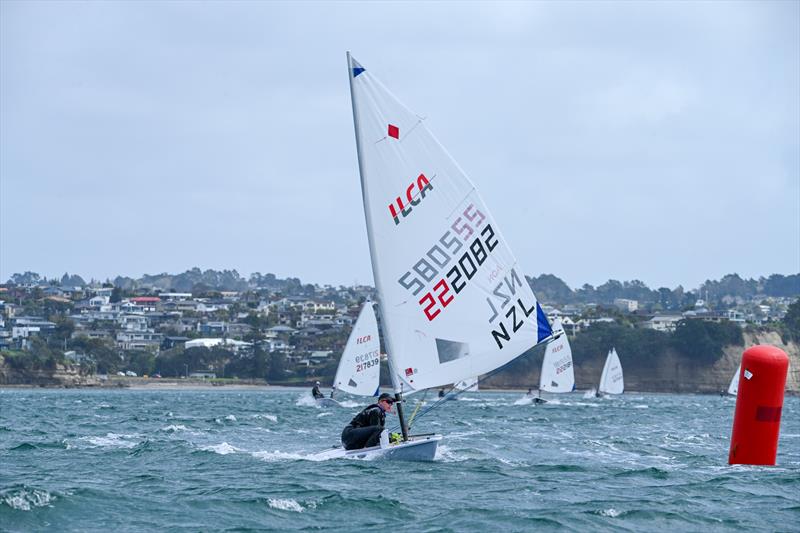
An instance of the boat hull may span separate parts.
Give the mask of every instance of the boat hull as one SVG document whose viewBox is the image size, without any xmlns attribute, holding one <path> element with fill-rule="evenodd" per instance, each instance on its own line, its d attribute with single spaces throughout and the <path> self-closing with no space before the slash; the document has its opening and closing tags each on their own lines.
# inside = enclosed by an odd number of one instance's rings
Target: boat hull
<svg viewBox="0 0 800 533">
<path fill-rule="evenodd" d="M 337 401 L 333 399 L 329 398 L 320 398 L 316 400 L 317 405 L 321 407 L 341 407 L 341 404 Z"/>
<path fill-rule="evenodd" d="M 390 445 L 385 447 L 376 446 L 368 448 L 349 450 L 339 447 L 313 455 L 312 458 L 316 460 L 341 459 L 343 458 L 418 461 L 434 461 L 438 445 L 442 438 L 440 434 L 421 437 L 413 437 L 408 441 Z"/>
</svg>

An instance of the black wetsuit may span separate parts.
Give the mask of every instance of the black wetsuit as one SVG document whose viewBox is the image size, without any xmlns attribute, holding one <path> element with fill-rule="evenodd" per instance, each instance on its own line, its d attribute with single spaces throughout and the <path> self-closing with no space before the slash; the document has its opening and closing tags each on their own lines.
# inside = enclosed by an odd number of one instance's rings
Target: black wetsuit
<svg viewBox="0 0 800 533">
<path fill-rule="evenodd" d="M 324 395 L 322 394 L 318 385 L 315 385 L 312 389 L 312 394 L 315 399 L 319 399 L 324 398 Z"/>
<path fill-rule="evenodd" d="M 345 449 L 349 450 L 375 446 L 379 444 L 381 432 L 383 431 L 385 422 L 385 413 L 381 407 L 375 403 L 367 407 L 355 416 L 342 432 L 341 439 Z"/>
</svg>

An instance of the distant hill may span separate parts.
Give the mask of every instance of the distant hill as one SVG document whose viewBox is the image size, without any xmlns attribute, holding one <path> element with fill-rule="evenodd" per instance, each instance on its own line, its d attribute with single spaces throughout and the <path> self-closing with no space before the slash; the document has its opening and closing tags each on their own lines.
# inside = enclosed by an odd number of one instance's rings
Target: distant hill
<svg viewBox="0 0 800 533">
<path fill-rule="evenodd" d="M 657 304 L 661 310 L 677 310 L 693 306 L 700 297 L 714 304 L 722 304 L 751 299 L 758 296 L 791 298 L 800 296 L 800 273 L 788 275 L 774 274 L 756 279 L 745 279 L 734 273 L 725 276 L 719 280 L 707 280 L 696 290 L 686 290 L 681 286 L 671 289 L 664 286 L 653 290 L 639 280 L 624 281 L 610 280 L 596 287 L 586 284 L 575 290 L 554 274 L 542 274 L 537 277 L 526 277 L 538 298 L 544 303 L 561 304 L 593 303 L 610 305 L 618 298 L 636 300 L 643 304 Z M 255 273 L 246 278 L 234 270 L 204 270 L 196 267 L 179 274 L 148 274 L 135 278 L 118 276 L 112 281 L 113 285 L 127 291 L 142 289 L 184 292 L 227 291 L 244 291 L 259 288 L 270 288 L 294 294 L 300 294 L 307 290 L 298 278 L 279 279 L 273 274 Z M 66 273 L 59 279 L 49 280 L 33 272 L 13 274 L 7 283 L 14 285 L 56 284 L 74 286 L 86 286 L 83 277 Z"/>
</svg>

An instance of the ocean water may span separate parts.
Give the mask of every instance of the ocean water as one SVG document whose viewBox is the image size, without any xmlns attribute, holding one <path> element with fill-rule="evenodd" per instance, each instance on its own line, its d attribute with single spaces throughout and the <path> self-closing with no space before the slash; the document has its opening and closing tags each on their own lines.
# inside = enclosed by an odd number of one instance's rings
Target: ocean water
<svg viewBox="0 0 800 533">
<path fill-rule="evenodd" d="M 735 400 L 729 397 L 627 393 L 617 398 L 588 399 L 575 392 L 541 407 L 521 400 L 521 393 L 482 392 L 465 394 L 418 419 L 415 432 L 437 431 L 446 436 L 433 463 L 349 460 L 312 461 L 309 456 L 337 442 L 341 430 L 364 401 L 348 401 L 343 408 L 318 409 L 303 390 L 214 390 L 0 390 L 0 529 L 7 531 L 247 531 L 251 530 L 428 531 L 653 531 L 800 530 L 800 398 L 785 398 L 777 467 L 727 466 L 727 455 Z"/>
</svg>

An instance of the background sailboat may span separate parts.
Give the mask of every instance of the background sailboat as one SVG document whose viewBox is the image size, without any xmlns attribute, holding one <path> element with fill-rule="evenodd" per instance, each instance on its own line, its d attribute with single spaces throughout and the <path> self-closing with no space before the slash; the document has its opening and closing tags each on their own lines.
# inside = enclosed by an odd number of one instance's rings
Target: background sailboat
<svg viewBox="0 0 800 533">
<path fill-rule="evenodd" d="M 359 396 L 377 396 L 379 392 L 380 366 L 380 345 L 377 322 L 372 302 L 366 301 L 363 306 L 349 337 L 338 366 L 334 380 L 330 398 L 322 398 L 316 400 L 319 405 L 327 407 L 340 406 L 339 402 L 334 399 L 334 394 L 340 391 Z"/>
<path fill-rule="evenodd" d="M 439 387 L 490 372 L 512 360 L 532 346 L 549 338 L 552 331 L 517 261 L 475 187 L 426 126 L 423 119 L 400 103 L 377 79 L 348 54 L 348 65 L 362 194 L 373 273 L 380 304 L 381 319 L 395 396 L 401 401 L 403 393 Z M 414 459 L 432 459 L 441 436 L 416 438 L 409 434 L 401 403 L 397 404 L 403 441 L 395 449 L 424 443 L 424 450 L 416 449 Z"/>
<path fill-rule="evenodd" d="M 539 395 L 536 399 L 537 403 L 544 403 L 547 399 L 542 398 L 542 392 L 551 393 L 566 393 L 574 390 L 575 382 L 571 348 L 566 334 L 563 330 L 560 320 L 556 319 L 553 323 L 553 331 L 556 338 L 547 343 L 542 364 L 539 383 Z"/>
<path fill-rule="evenodd" d="M 613 347 L 609 352 L 606 359 L 601 376 L 597 394 L 599 396 L 607 394 L 622 394 L 624 390 L 624 383 L 622 367 L 616 350 Z"/>
<path fill-rule="evenodd" d="M 736 372 L 732 378 L 727 391 L 729 395 L 738 396 L 738 388 L 741 371 L 741 363 L 737 368 Z"/>
</svg>

